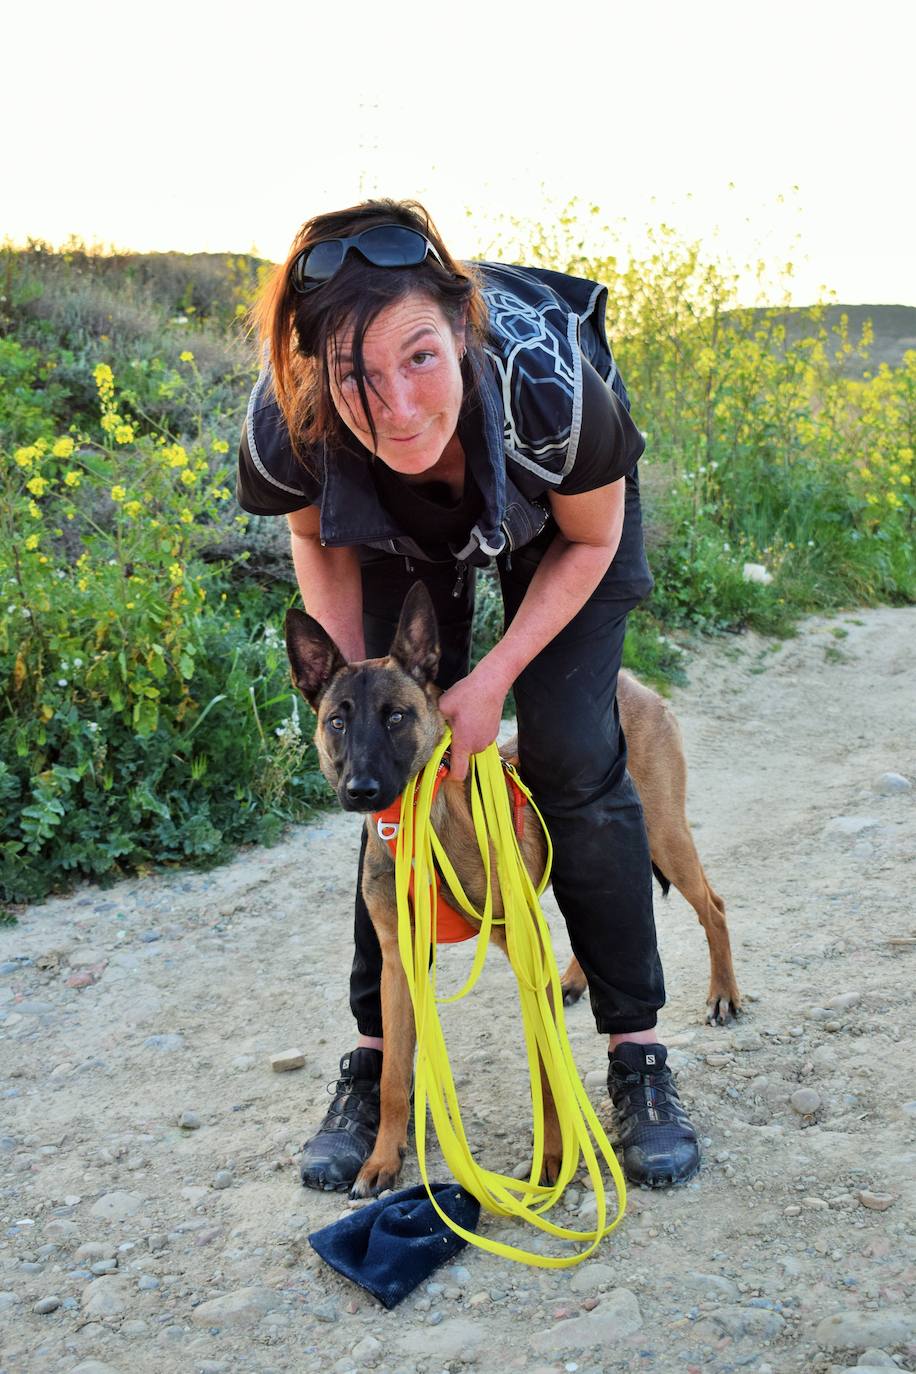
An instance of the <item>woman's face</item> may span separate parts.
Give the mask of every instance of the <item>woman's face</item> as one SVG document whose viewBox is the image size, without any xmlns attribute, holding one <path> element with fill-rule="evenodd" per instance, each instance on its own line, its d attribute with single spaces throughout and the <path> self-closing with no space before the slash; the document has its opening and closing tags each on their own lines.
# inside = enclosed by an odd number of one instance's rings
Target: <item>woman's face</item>
<svg viewBox="0 0 916 1374">
<path fill-rule="evenodd" d="M 438 304 L 429 296 L 419 291 L 385 308 L 370 325 L 364 337 L 363 358 L 369 403 L 377 434 L 377 456 L 394 471 L 408 477 L 423 474 L 437 463 L 455 433 L 464 391 L 460 362 L 464 347 L 464 328 L 456 332 Z M 344 424 L 371 451 L 372 439 L 351 369 L 350 340 L 346 331 L 340 336 L 338 353 L 328 359 L 332 400 Z"/>
</svg>

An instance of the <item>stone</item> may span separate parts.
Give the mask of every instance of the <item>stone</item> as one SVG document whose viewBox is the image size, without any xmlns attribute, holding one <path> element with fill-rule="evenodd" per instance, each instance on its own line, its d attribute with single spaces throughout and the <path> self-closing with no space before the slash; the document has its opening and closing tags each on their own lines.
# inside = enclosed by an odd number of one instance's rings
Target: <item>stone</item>
<svg viewBox="0 0 916 1374">
<path fill-rule="evenodd" d="M 433 1326 L 426 1325 L 406 1333 L 400 1340 L 397 1347 L 399 1352 L 423 1360 L 436 1369 L 453 1360 L 466 1361 L 489 1337 L 479 1321 L 458 1317 L 443 1321 Z"/>
<path fill-rule="evenodd" d="M 283 1296 L 264 1286 L 251 1286 L 223 1295 L 200 1304 L 192 1311 L 191 1320 L 195 1325 L 207 1327 L 234 1328 L 252 1324 L 262 1318 L 266 1313 L 283 1307 Z"/>
<path fill-rule="evenodd" d="M 116 1258 L 104 1258 L 94 1261 L 90 1266 L 90 1270 L 94 1275 L 99 1276 L 115 1272 L 119 1266 Z"/>
<path fill-rule="evenodd" d="M 351 1354 L 359 1366 L 376 1364 L 383 1349 L 382 1343 L 370 1334 L 357 1343 L 353 1348 Z"/>
<path fill-rule="evenodd" d="M 82 1362 L 71 1370 L 69 1374 L 123 1374 L 123 1368 L 118 1368 L 107 1363 L 93 1359 L 89 1359 Z"/>
<path fill-rule="evenodd" d="M 829 835 L 846 836 L 855 836 L 875 828 L 879 825 L 879 820 L 873 817 L 853 816 L 839 816 L 829 821 L 824 828 L 824 833 Z"/>
<path fill-rule="evenodd" d="M 791 1106 L 796 1113 L 803 1116 L 812 1115 L 822 1106 L 822 1097 L 812 1088 L 801 1088 L 792 1093 L 789 1100 Z"/>
<path fill-rule="evenodd" d="M 116 1221 L 135 1215 L 143 1207 L 143 1200 L 139 1195 L 122 1191 L 113 1191 L 102 1196 L 95 1202 L 90 1210 L 92 1216 L 103 1220 Z"/>
<path fill-rule="evenodd" d="M 232 1185 L 234 1178 L 233 1172 L 227 1169 L 217 1170 L 213 1180 L 213 1187 L 220 1190 L 228 1188 Z"/>
<path fill-rule="evenodd" d="M 100 1317 L 119 1316 L 128 1309 L 129 1299 L 126 1281 L 120 1277 L 105 1276 L 94 1280 L 87 1285 L 81 1296 L 81 1305 L 86 1316 Z"/>
<path fill-rule="evenodd" d="M 912 785 L 908 779 L 899 773 L 890 771 L 882 774 L 875 783 L 874 790 L 882 795 L 892 795 L 912 791 Z"/>
<path fill-rule="evenodd" d="M 162 1053 L 170 1053 L 184 1048 L 185 1044 L 184 1036 L 180 1034 L 156 1034 L 146 1038 L 143 1043 L 144 1048 L 150 1049 Z"/>
<path fill-rule="evenodd" d="M 273 1072 L 278 1073 L 293 1071 L 305 1067 L 305 1054 L 299 1049 L 290 1049 L 271 1056 L 270 1064 Z"/>
<path fill-rule="evenodd" d="M 896 1195 L 886 1194 L 880 1194 L 867 1190 L 860 1190 L 856 1195 L 861 1205 L 871 1210 L 884 1211 L 891 1207 L 896 1200 Z"/>
<path fill-rule="evenodd" d="M 75 1222 L 61 1218 L 48 1222 L 44 1228 L 44 1234 L 54 1241 L 71 1240 L 79 1234 L 79 1226 Z"/>
<path fill-rule="evenodd" d="M 615 1282 L 618 1276 L 617 1272 L 611 1265 L 597 1261 L 591 1261 L 579 1266 L 575 1270 L 569 1283 L 572 1292 L 587 1295 L 597 1293 L 604 1287 L 611 1287 Z"/>
<path fill-rule="evenodd" d="M 609 1293 L 594 1309 L 585 1315 L 560 1322 L 547 1330 L 535 1334 L 530 1341 L 532 1349 L 541 1352 L 559 1352 L 569 1348 L 587 1348 L 617 1341 L 633 1334 L 642 1327 L 642 1317 L 636 1296 L 630 1290 L 619 1288 Z"/>
<path fill-rule="evenodd" d="M 139 1280 L 138 1287 L 140 1291 L 156 1291 L 160 1286 L 160 1281 L 156 1276 L 143 1274 Z"/>
<path fill-rule="evenodd" d="M 7 1310 L 18 1304 L 20 1300 L 17 1294 L 12 1291 L 6 1290 L 0 1292 L 0 1311 Z"/>
<path fill-rule="evenodd" d="M 834 996 L 827 1003 L 827 1008 L 832 1011 L 842 1011 L 851 1009 L 860 1003 L 862 999 L 862 993 L 855 991 L 851 991 Z"/>
<path fill-rule="evenodd" d="M 56 1296 L 50 1296 L 38 1300 L 33 1306 L 32 1311 L 38 1314 L 43 1315 L 52 1313 L 58 1309 L 61 1305 L 61 1299 Z"/>
<path fill-rule="evenodd" d="M 916 1315 L 912 1312 L 894 1309 L 880 1311 L 853 1310 L 835 1313 L 821 1320 L 816 1329 L 815 1340 L 819 1346 L 830 1349 L 864 1350 L 870 1347 L 898 1346 L 916 1339 Z"/>
<path fill-rule="evenodd" d="M 87 1242 L 78 1247 L 74 1253 L 74 1259 L 78 1261 L 91 1261 L 115 1258 L 116 1248 L 113 1243 Z"/>
<path fill-rule="evenodd" d="M 179 1114 L 178 1121 L 179 1126 L 184 1130 L 190 1131 L 199 1129 L 202 1124 L 201 1118 L 197 1112 L 192 1110 L 184 1110 Z"/>
<path fill-rule="evenodd" d="M 898 1369 L 898 1365 L 891 1355 L 880 1349 L 870 1348 L 861 1353 L 857 1362 L 858 1367 L 869 1366 L 876 1368 L 883 1368 Z"/>
<path fill-rule="evenodd" d="M 723 1275 L 698 1272 L 691 1272 L 683 1281 L 686 1288 L 704 1293 L 712 1292 L 733 1302 L 737 1302 L 740 1296 L 737 1284 L 732 1280 Z"/>
<path fill-rule="evenodd" d="M 734 1339 L 748 1337 L 758 1340 L 775 1338 L 784 1328 L 784 1319 L 775 1311 L 738 1305 L 729 1305 L 717 1308 L 709 1314 L 709 1319 L 726 1334 Z"/>
</svg>

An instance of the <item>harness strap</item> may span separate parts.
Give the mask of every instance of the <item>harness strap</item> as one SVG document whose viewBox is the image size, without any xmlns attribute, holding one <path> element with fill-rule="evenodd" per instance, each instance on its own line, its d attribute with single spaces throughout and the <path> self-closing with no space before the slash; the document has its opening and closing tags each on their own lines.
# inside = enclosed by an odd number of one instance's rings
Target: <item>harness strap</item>
<svg viewBox="0 0 916 1374">
<path fill-rule="evenodd" d="M 475 936 L 480 932 L 442 896 L 442 875 L 436 870 L 434 874 L 436 890 L 436 944 L 460 943 Z M 400 795 L 387 808 L 373 814 L 378 835 L 388 846 L 393 858 L 397 856 L 397 845 L 401 819 L 402 799 Z M 525 827 L 525 809 L 528 804 L 528 798 L 516 779 L 513 768 L 503 760 L 504 777 L 512 804 L 514 830 L 520 841 Z M 440 764 L 433 783 L 432 800 L 433 802 L 443 782 L 450 772 L 449 759 L 447 754 Z M 414 876 L 412 872 L 410 879 L 410 899 L 414 902 Z M 414 793 L 414 810 L 418 798 Z"/>
</svg>

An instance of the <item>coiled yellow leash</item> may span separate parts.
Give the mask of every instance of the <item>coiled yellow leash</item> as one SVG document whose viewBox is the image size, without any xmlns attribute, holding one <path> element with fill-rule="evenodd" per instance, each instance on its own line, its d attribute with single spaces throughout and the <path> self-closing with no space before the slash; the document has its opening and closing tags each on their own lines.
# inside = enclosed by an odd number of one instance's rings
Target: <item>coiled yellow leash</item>
<svg viewBox="0 0 916 1374">
<path fill-rule="evenodd" d="M 417 1058 L 414 1087 L 416 1144 L 420 1172 L 435 1210 L 450 1228 L 471 1244 L 509 1259 L 545 1268 L 565 1268 L 585 1260 L 624 1217 L 626 1186 L 617 1159 L 580 1081 L 566 1034 L 559 976 L 539 898 L 546 885 L 551 861 L 550 838 L 545 872 L 536 888 L 525 867 L 514 829 L 501 759 L 495 745 L 470 759 L 471 813 L 486 878 L 486 898 L 482 913 L 470 904 L 430 824 L 435 778 L 451 737 L 448 729 L 429 762 L 404 790 L 395 864 L 399 947 L 414 1009 L 417 1037 Z M 530 1178 L 521 1180 L 485 1169 L 473 1160 L 463 1127 L 437 1006 L 466 997 L 476 982 L 485 962 L 493 920 L 490 842 L 494 848 L 510 960 L 517 979 L 527 1053 L 533 1111 L 534 1147 Z M 546 1256 L 481 1236 L 454 1223 L 438 1206 L 429 1184 L 426 1161 L 427 1105 L 445 1161 L 457 1181 L 493 1215 L 518 1218 L 559 1239 L 586 1244 L 573 1255 Z M 481 924 L 472 969 L 461 991 L 449 997 L 436 996 L 436 891 L 434 858 L 457 905 Z M 556 1225 L 545 1218 L 575 1174 L 583 1157 L 598 1205 L 595 1229 L 579 1231 Z M 560 1123 L 563 1162 L 554 1185 L 540 1184 L 544 1152 L 543 1105 L 539 1057 L 543 1062 Z M 616 1215 L 608 1222 L 605 1190 L 595 1145 L 609 1168 L 616 1194 Z M 515 775 L 540 821 L 545 825 L 526 788 Z M 414 897 L 410 901 L 410 874 L 414 876 Z"/>
</svg>

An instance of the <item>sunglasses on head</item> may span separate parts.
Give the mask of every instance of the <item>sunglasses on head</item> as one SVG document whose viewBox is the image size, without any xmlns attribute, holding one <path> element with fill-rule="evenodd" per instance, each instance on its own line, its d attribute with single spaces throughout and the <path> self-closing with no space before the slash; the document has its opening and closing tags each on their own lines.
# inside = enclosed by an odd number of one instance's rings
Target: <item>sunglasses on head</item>
<svg viewBox="0 0 916 1374">
<path fill-rule="evenodd" d="M 332 278 L 339 271 L 351 249 L 356 251 L 372 266 L 391 268 L 418 266 L 430 255 L 443 267 L 441 258 L 430 240 L 420 232 L 398 224 L 387 224 L 369 228 L 353 236 L 327 239 L 300 253 L 293 262 L 290 273 L 290 282 L 296 291 L 303 294 L 310 292 Z"/>
</svg>

